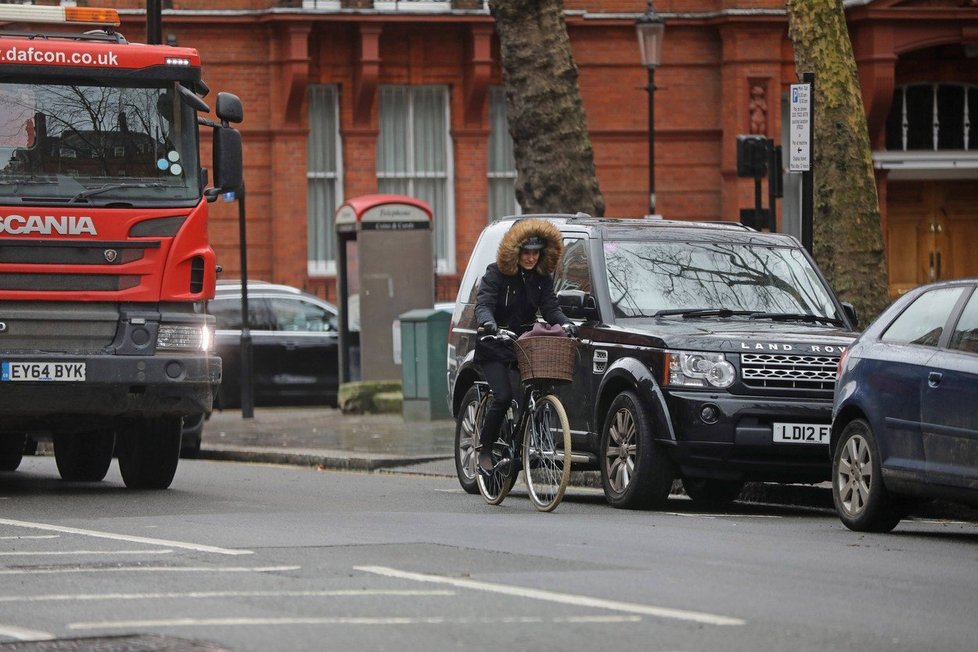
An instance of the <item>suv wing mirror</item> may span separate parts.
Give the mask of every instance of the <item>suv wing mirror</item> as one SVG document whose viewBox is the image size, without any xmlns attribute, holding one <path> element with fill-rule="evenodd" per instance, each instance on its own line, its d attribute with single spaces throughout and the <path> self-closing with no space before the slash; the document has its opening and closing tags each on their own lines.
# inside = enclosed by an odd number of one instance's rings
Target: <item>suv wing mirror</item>
<svg viewBox="0 0 978 652">
<path fill-rule="evenodd" d="M 580 318 L 588 320 L 596 320 L 598 315 L 596 303 L 593 296 L 581 290 L 563 290 L 557 293 L 558 304 L 566 316 L 570 318 Z"/>
<path fill-rule="evenodd" d="M 858 328 L 859 324 L 859 320 L 854 306 L 850 303 L 846 302 L 842 302 L 843 311 L 849 320 L 852 324 L 853 328 Z"/>
</svg>

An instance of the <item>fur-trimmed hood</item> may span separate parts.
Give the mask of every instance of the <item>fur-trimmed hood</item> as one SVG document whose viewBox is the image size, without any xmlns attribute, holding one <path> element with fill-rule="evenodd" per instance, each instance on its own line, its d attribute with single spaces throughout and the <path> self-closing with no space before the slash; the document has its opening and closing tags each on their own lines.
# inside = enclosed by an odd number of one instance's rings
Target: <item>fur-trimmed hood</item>
<svg viewBox="0 0 978 652">
<path fill-rule="evenodd" d="M 498 248 L 496 262 L 500 270 L 504 275 L 511 276 L 516 274 L 519 268 L 520 245 L 529 237 L 538 236 L 544 239 L 546 243 L 535 270 L 545 276 L 550 276 L 556 268 L 563 251 L 563 245 L 559 229 L 551 223 L 545 220 L 537 218 L 528 218 L 516 222 L 504 236 Z"/>
</svg>

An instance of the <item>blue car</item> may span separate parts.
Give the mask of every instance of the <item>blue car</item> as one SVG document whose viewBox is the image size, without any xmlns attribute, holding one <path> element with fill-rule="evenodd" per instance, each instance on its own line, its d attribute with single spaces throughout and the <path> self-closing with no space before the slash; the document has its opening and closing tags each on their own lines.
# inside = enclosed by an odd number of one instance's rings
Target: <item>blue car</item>
<svg viewBox="0 0 978 652">
<path fill-rule="evenodd" d="M 833 497 L 836 510 L 844 525 L 855 531 L 888 532 L 896 526 L 914 503 L 931 497 L 978 505 L 978 290 L 978 279 L 964 279 L 920 286 L 894 301 L 859 337 L 841 359 L 835 392 L 831 440 Z"/>
</svg>

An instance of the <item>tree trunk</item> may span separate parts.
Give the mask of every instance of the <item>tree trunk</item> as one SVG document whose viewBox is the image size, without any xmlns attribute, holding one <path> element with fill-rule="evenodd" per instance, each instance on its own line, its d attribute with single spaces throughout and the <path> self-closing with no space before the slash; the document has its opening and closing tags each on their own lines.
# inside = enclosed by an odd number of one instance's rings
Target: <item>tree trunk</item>
<svg viewBox="0 0 978 652">
<path fill-rule="evenodd" d="M 813 239 L 814 257 L 841 299 L 853 303 L 863 324 L 867 324 L 888 305 L 887 277 L 878 198 L 866 120 L 851 43 L 849 38 L 842 0 L 788 0 L 789 36 L 794 46 L 796 68 L 800 77 L 803 72 L 815 72 L 813 156 L 814 190 Z"/>
<path fill-rule="evenodd" d="M 572 213 L 580 211 L 598 216 L 603 215 L 605 206 L 596 177 L 591 144 L 577 82 L 578 76 L 563 16 L 563 0 L 489 0 L 500 42 L 501 61 L 506 89 L 509 129 L 513 140 L 517 175 L 515 191 L 518 202 L 526 213 L 566 212 Z"/>
</svg>

